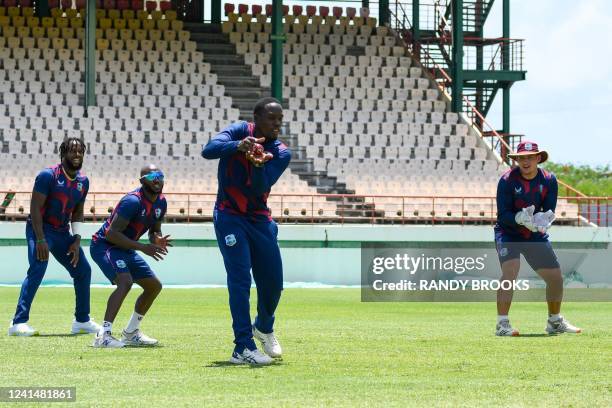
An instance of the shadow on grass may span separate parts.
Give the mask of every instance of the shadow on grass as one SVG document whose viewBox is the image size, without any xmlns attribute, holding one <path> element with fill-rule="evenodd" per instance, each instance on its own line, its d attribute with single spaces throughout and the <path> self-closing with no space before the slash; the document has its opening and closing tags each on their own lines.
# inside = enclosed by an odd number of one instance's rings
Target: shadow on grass
<svg viewBox="0 0 612 408">
<path fill-rule="evenodd" d="M 264 365 L 242 364 L 235 364 L 230 362 L 226 360 L 220 361 L 214 361 L 204 367 L 208 368 L 212 368 L 233 367 L 247 367 L 253 369 L 258 369 L 262 368 L 278 366 L 283 365 L 282 360 L 276 360 L 272 363 L 268 365 Z"/>
<path fill-rule="evenodd" d="M 555 337 L 555 335 L 551 335 L 544 333 L 531 333 L 527 334 L 521 334 L 518 336 L 515 337 L 522 338 L 528 338 L 547 337 Z"/>
<path fill-rule="evenodd" d="M 52 337 L 78 337 L 86 335 L 84 334 L 80 334 L 60 333 L 51 333 L 49 334 L 40 334 L 35 336 L 31 336 L 34 338 L 41 337 L 39 338 Z"/>
</svg>

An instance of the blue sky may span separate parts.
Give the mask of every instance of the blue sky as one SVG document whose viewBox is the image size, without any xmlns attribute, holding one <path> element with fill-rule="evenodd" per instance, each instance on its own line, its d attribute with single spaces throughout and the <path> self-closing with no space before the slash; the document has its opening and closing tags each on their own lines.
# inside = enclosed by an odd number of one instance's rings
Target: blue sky
<svg viewBox="0 0 612 408">
<path fill-rule="evenodd" d="M 511 94 L 511 130 L 537 142 L 549 152 L 552 161 L 578 164 L 601 165 L 612 163 L 612 35 L 612 2 L 601 0 L 583 0 L 579 1 L 561 0 L 511 0 L 511 38 L 525 38 L 527 80 L 514 84 Z M 502 0 L 497 0 L 485 28 L 485 35 L 492 37 L 502 36 Z M 488 115 L 492 126 L 501 127 L 501 102 Z"/>
</svg>

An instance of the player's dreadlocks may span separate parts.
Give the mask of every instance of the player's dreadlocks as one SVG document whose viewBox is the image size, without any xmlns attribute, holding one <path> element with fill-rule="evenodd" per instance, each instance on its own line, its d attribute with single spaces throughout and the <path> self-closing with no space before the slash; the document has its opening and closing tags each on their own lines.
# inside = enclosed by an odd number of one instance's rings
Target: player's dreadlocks
<svg viewBox="0 0 612 408">
<path fill-rule="evenodd" d="M 280 102 L 275 98 L 271 97 L 265 97 L 260 99 L 259 99 L 256 103 L 254 107 L 254 114 L 256 115 L 262 115 L 266 105 L 273 103 L 279 104 L 280 106 Z"/>
<path fill-rule="evenodd" d="M 61 144 L 59 149 L 60 151 L 60 159 L 63 159 L 66 154 L 70 148 L 71 144 L 75 143 L 79 144 L 82 148 L 83 149 L 83 153 L 85 153 L 86 149 L 86 145 L 84 144 L 83 140 L 77 137 L 68 137 L 70 138 L 65 138 Z"/>
</svg>

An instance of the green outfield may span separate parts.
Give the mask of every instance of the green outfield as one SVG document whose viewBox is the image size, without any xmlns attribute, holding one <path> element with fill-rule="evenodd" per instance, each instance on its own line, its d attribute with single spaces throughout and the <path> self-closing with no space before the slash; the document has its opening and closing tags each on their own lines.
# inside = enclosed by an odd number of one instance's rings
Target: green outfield
<svg viewBox="0 0 612 408">
<path fill-rule="evenodd" d="M 543 304 L 517 303 L 511 315 L 513 325 L 521 330 L 522 338 L 498 338 L 494 337 L 495 305 L 490 303 L 437 304 L 433 303 L 361 303 L 359 291 L 354 289 L 290 289 L 285 291 L 277 315 L 277 332 L 286 356 L 277 365 L 259 368 L 226 364 L 232 349 L 230 319 L 225 289 L 166 289 L 143 322 L 143 331 L 159 339 L 163 346 L 147 349 L 100 350 L 91 348 L 92 336 L 69 336 L 74 294 L 71 288 L 41 288 L 34 303 L 30 323 L 42 333 L 37 338 L 17 338 L 5 336 L 18 294 L 18 288 L 0 288 L 0 321 L 5 322 L 0 337 L 0 386 L 77 386 L 77 403 L 69 406 L 121 405 L 148 406 L 321 406 L 590 406 L 612 406 L 612 358 L 611 323 L 612 303 L 574 303 L 565 305 L 564 314 L 585 331 L 579 335 L 544 336 L 545 308 Z M 92 289 L 92 315 L 100 322 L 109 289 Z M 119 331 L 127 321 L 136 293 L 135 289 L 115 324 Z"/>
</svg>

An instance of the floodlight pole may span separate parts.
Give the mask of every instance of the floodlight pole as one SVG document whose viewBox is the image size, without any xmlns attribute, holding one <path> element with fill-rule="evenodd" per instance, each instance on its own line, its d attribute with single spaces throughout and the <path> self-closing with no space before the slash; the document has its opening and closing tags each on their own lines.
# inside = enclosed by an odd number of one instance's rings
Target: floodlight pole
<svg viewBox="0 0 612 408">
<path fill-rule="evenodd" d="M 463 0 L 455 0 L 451 2 L 453 23 L 452 28 L 452 58 L 453 62 L 452 67 L 452 111 L 458 113 L 462 113 L 463 95 L 463 49 L 464 45 L 463 22 Z"/>
<path fill-rule="evenodd" d="M 221 22 L 221 18 L 222 14 L 221 9 L 221 0 L 212 0 L 211 5 L 211 23 L 214 24 L 220 24 Z M 204 2 L 202 2 L 202 6 L 204 10 Z"/>
<path fill-rule="evenodd" d="M 85 53 L 85 109 L 87 112 L 87 107 L 96 105 L 95 85 L 96 81 L 95 63 L 96 35 L 96 0 L 87 0 L 86 7 Z"/>
<path fill-rule="evenodd" d="M 270 38 L 272 46 L 271 65 L 272 74 L 271 77 L 271 96 L 279 100 L 282 105 L 283 99 L 283 44 L 284 40 L 283 11 L 283 4 L 282 0 L 273 0 L 272 25 L 272 34 Z"/>
</svg>

